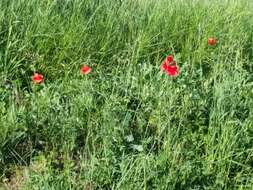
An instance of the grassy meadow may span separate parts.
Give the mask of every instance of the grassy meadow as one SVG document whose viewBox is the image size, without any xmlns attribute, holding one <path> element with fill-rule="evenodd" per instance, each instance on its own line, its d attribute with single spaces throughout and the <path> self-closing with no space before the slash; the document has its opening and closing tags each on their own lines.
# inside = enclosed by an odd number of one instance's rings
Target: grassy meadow
<svg viewBox="0 0 253 190">
<path fill-rule="evenodd" d="M 112 190 L 249 190 L 253 189 L 253 0 L 0 0 L 0 189 L 45 190 Z M 177 77 L 168 76 L 159 69 L 167 55 L 173 55 L 181 71 Z M 44 83 L 34 84 L 30 78 L 36 71 L 44 76 Z M 91 67 L 91 73 L 81 76 L 80 69 L 84 63 Z M 217 39 L 216 46 L 209 46 L 207 41 L 210 36 Z"/>
</svg>

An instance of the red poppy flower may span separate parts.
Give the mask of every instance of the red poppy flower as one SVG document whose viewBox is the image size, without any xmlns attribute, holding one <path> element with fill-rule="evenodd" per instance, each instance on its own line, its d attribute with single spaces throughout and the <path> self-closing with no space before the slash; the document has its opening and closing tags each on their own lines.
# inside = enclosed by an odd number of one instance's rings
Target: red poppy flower
<svg viewBox="0 0 253 190">
<path fill-rule="evenodd" d="M 179 70 L 177 66 L 175 61 L 174 60 L 173 56 L 168 56 L 163 62 L 162 67 L 161 65 L 161 70 L 166 72 L 169 76 L 177 76 L 179 74 Z"/>
<path fill-rule="evenodd" d="M 217 42 L 215 38 L 209 38 L 208 41 L 208 45 L 212 46 L 216 45 Z"/>
<path fill-rule="evenodd" d="M 169 66 L 166 71 L 166 73 L 170 76 L 177 76 L 179 74 L 179 70 L 177 66 L 175 65 L 173 66 Z"/>
<path fill-rule="evenodd" d="M 162 71 L 167 70 L 168 66 L 173 62 L 174 62 L 174 60 L 173 56 L 169 55 L 170 56 L 166 56 L 168 57 L 164 60 L 162 65 L 161 68 Z"/>
<path fill-rule="evenodd" d="M 165 62 L 163 62 L 163 64 L 161 66 L 161 70 L 163 71 L 167 70 L 168 66 L 169 65 Z"/>
<path fill-rule="evenodd" d="M 80 71 L 82 75 L 83 74 L 86 75 L 90 73 L 91 72 L 91 68 L 87 65 L 83 65 Z"/>
<path fill-rule="evenodd" d="M 173 56 L 171 55 L 167 56 L 167 57 L 165 61 L 169 63 L 173 62 L 174 60 Z"/>
<path fill-rule="evenodd" d="M 42 75 L 38 73 L 34 73 L 33 77 L 32 75 L 32 80 L 35 84 L 39 84 L 43 82 L 43 77 L 44 79 L 43 75 Z"/>
</svg>

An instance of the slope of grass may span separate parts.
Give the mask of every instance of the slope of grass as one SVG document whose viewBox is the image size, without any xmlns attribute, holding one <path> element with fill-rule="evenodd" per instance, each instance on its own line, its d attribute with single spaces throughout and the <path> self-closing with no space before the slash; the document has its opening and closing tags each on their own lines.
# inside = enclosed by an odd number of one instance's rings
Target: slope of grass
<svg viewBox="0 0 253 190">
<path fill-rule="evenodd" d="M 253 90 L 253 53 L 253 6 L 250 0 L 177 1 L 167 0 L 128 0 L 124 1 L 108 0 L 28 0 L 0 0 L 0 178 L 5 186 L 20 189 L 192 189 L 225 189 L 230 190 L 237 189 L 244 190 L 253 188 Z M 163 60 L 169 54 L 173 54 L 180 67 L 180 75 L 176 78 L 172 78 L 160 72 L 160 66 Z M 34 85 L 31 81 L 31 75 L 35 72 L 43 73 L 45 80 L 42 85 Z M 92 71 L 89 75 L 81 76 L 79 70 L 83 63 L 91 65 Z M 207 45 L 208 36 L 218 38 L 218 44 L 212 48 Z"/>
</svg>

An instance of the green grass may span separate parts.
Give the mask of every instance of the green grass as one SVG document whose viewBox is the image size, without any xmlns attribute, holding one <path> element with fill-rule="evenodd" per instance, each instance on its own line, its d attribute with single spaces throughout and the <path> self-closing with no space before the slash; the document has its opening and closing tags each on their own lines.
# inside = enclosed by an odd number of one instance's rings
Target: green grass
<svg viewBox="0 0 253 190">
<path fill-rule="evenodd" d="M 253 3 L 249 0 L 124 0 L 0 0 L 0 177 L 3 189 L 87 189 L 112 189 L 203 190 L 246 190 L 253 189 L 253 21 Z M 168 54 L 173 54 L 180 68 L 180 75 L 176 78 L 171 78 L 160 71 L 160 65 Z M 34 72 L 41 72 L 46 79 L 42 85 L 33 85 L 30 78 Z M 79 71 L 83 63 L 91 66 L 92 71 L 89 75 L 81 76 Z M 218 44 L 214 47 L 208 47 L 207 42 L 208 37 L 218 38 Z"/>
</svg>

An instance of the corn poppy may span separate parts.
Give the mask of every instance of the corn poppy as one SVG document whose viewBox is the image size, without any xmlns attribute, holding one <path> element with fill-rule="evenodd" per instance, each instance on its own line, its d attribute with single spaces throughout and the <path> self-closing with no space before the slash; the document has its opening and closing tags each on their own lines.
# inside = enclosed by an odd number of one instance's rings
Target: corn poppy
<svg viewBox="0 0 253 190">
<path fill-rule="evenodd" d="M 179 70 L 177 66 L 175 65 L 171 66 L 170 66 L 165 70 L 167 71 L 165 71 L 167 75 L 172 76 L 177 76 L 179 74 Z"/>
<path fill-rule="evenodd" d="M 208 45 L 212 46 L 216 45 L 217 42 L 215 38 L 208 38 Z"/>
<path fill-rule="evenodd" d="M 161 68 L 162 71 L 165 71 L 167 75 L 172 76 L 177 76 L 179 73 L 179 69 L 176 63 L 176 60 L 175 62 L 173 56 L 169 55 L 171 56 L 167 56 L 167 57 L 163 62 Z"/>
<path fill-rule="evenodd" d="M 82 75 L 83 74 L 86 75 L 90 73 L 91 72 L 91 68 L 87 65 L 83 65 L 80 71 Z"/>
<path fill-rule="evenodd" d="M 35 84 L 39 84 L 42 83 L 44 78 L 42 74 L 36 73 L 34 73 L 33 77 L 32 75 L 32 80 Z"/>
<path fill-rule="evenodd" d="M 164 60 L 162 65 L 161 68 L 162 71 L 167 70 L 168 67 L 174 60 L 173 56 L 169 55 L 170 56 L 166 56 L 168 57 Z"/>
</svg>

